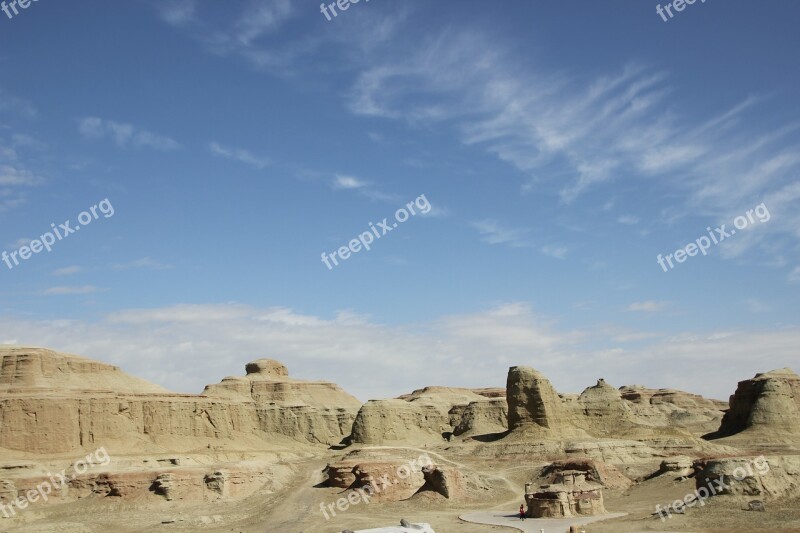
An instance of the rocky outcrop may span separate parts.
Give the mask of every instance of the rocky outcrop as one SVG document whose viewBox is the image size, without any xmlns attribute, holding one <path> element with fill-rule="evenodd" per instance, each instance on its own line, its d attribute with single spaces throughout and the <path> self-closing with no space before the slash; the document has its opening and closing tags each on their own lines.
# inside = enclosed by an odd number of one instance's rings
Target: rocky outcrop
<svg viewBox="0 0 800 533">
<path fill-rule="evenodd" d="M 373 492 L 370 499 L 375 502 L 385 502 L 406 500 L 412 496 L 424 485 L 425 481 L 421 466 L 414 465 L 413 468 L 399 461 L 389 462 L 361 462 L 353 470 L 356 479 L 353 488 L 371 487 Z"/>
<path fill-rule="evenodd" d="M 352 427 L 352 442 L 362 444 L 373 444 L 411 443 L 416 444 L 433 441 L 438 442 L 443 441 L 444 434 L 451 431 L 449 416 L 447 412 L 435 405 L 420 403 L 411 403 L 397 398 L 387 400 L 372 400 L 363 405 L 358 412 Z"/>
<path fill-rule="evenodd" d="M 508 427 L 510 431 L 519 431 L 532 432 L 547 436 L 555 437 L 580 434 L 574 423 L 575 417 L 564 405 L 561 399 L 545 376 L 530 367 L 511 367 L 508 374 L 507 383 Z"/>
<path fill-rule="evenodd" d="M 493 434 L 505 432 L 508 427 L 507 423 L 508 417 L 508 405 L 505 397 L 498 397 L 469 403 L 466 407 L 462 407 L 457 418 L 458 422 L 454 425 L 453 436 L 466 436 Z M 451 423 L 455 415 L 451 409 Z"/>
<path fill-rule="evenodd" d="M 356 477 L 353 471 L 359 462 L 345 461 L 342 462 L 334 463 L 327 465 L 324 472 L 327 478 L 326 482 L 326 486 L 347 489 L 355 485 Z"/>
<path fill-rule="evenodd" d="M 548 483 L 555 483 L 557 479 L 562 478 L 564 472 L 573 471 L 583 472 L 586 480 L 592 483 L 598 484 L 607 489 L 626 489 L 633 485 L 633 481 L 620 472 L 617 468 L 601 461 L 597 461 L 589 459 L 572 459 L 556 461 L 544 467 L 539 476 L 546 479 Z"/>
<path fill-rule="evenodd" d="M 718 428 L 724 412 L 728 406 L 727 402 L 705 398 L 699 395 L 671 389 L 650 389 L 642 386 L 634 385 L 620 388 L 621 397 L 628 403 L 639 424 L 657 427 L 664 427 L 669 426 L 685 429 L 698 436 L 704 435 Z"/>
<path fill-rule="evenodd" d="M 511 440 L 522 437 L 516 434 L 524 433 L 526 439 L 568 439 L 572 441 L 567 447 L 595 449 L 598 442 L 590 439 L 600 439 L 604 449 L 615 449 L 629 447 L 625 442 L 638 441 L 671 456 L 684 449 L 696 447 L 705 451 L 723 453 L 681 426 L 671 424 L 667 416 L 640 416 L 640 413 L 651 414 L 652 407 L 635 406 L 630 400 L 624 398 L 622 392 L 601 379 L 593 386 L 586 389 L 579 395 L 559 395 L 545 377 L 533 369 L 522 367 L 512 367 L 509 371 L 507 383 L 508 418 Z M 669 411 L 694 412 L 671 404 Z M 636 401 L 643 400 L 641 394 Z M 616 445 L 610 439 L 619 441 Z M 603 459 L 594 455 L 589 456 L 594 458 Z"/>
<path fill-rule="evenodd" d="M 0 448 L 43 454 L 74 452 L 105 446 L 112 452 L 145 453 L 164 450 L 181 451 L 200 449 L 264 450 L 264 446 L 282 438 L 317 444 L 338 444 L 349 432 L 360 402 L 331 383 L 293 380 L 287 377 L 285 367 L 274 361 L 260 360 L 248 365 L 248 375 L 242 378 L 228 378 L 219 384 L 207 387 L 202 395 L 175 394 L 126 374 L 117 367 L 75 356 L 34 348 L 1 348 L 2 368 L 0 372 Z"/>
<path fill-rule="evenodd" d="M 59 353 L 48 349 L 16 347 L 0 347 L 0 357 L 2 361 L 0 368 L 0 392 L 1 396 L 34 394 L 40 397 L 55 394 L 62 395 L 69 392 L 90 393 L 101 393 L 168 394 L 167 390 L 143 380 L 124 373 L 118 367 L 78 356 Z"/>
<path fill-rule="evenodd" d="M 339 461 L 327 465 L 325 486 L 366 492 L 371 502 L 392 502 L 410 499 L 429 500 L 445 499 L 457 501 L 479 501 L 492 488 L 490 482 L 485 477 L 461 465 L 456 465 L 446 461 L 438 462 L 428 454 L 416 455 L 409 448 L 367 448 L 355 449 Z"/>
<path fill-rule="evenodd" d="M 660 463 L 659 470 L 650 477 L 654 477 L 666 474 L 679 478 L 685 478 L 694 475 L 694 463 L 693 459 L 687 456 L 675 456 L 664 460 Z"/>
<path fill-rule="evenodd" d="M 422 499 L 445 499 L 457 502 L 483 502 L 487 493 L 498 488 L 485 476 L 461 466 L 434 464 L 423 467 L 423 474 L 425 478 L 425 484 L 414 497 L 415 500 Z"/>
<path fill-rule="evenodd" d="M 369 401 L 360 408 L 353 425 L 352 442 L 359 444 L 389 444 L 406 443 L 419 444 L 443 442 L 460 426 L 465 416 L 476 416 L 476 424 L 481 422 L 481 416 L 476 414 L 484 404 L 488 406 L 496 396 L 496 390 L 482 390 L 477 392 L 467 389 L 440 387 L 427 387 L 394 399 Z M 469 407 L 473 403 L 480 403 L 481 407 Z M 484 392 L 487 396 L 479 393 Z"/>
<path fill-rule="evenodd" d="M 448 475 L 444 468 L 434 465 L 424 466 L 422 470 L 425 481 L 425 483 L 419 491 L 430 491 L 441 495 L 446 498 L 450 498 L 451 491 L 453 487 Z M 450 475 L 455 475 L 455 470 L 454 472 Z"/>
<path fill-rule="evenodd" d="M 222 467 L 206 467 L 195 464 L 166 468 L 157 461 L 151 461 L 151 465 L 136 464 L 132 461 L 114 460 L 107 466 L 93 465 L 83 474 L 66 477 L 64 485 L 60 485 L 57 477 L 46 475 L 42 469 L 33 466 L 14 473 L 13 477 L 0 481 L 0 503 L 6 504 L 33 491 L 44 482 L 53 483 L 54 488 L 49 495 L 50 502 L 69 502 L 88 497 L 108 497 L 115 501 L 133 501 L 156 503 L 160 501 L 209 502 L 219 500 L 233 500 L 245 498 L 259 491 L 263 493 L 275 492 L 286 486 L 296 474 L 296 469 L 275 456 L 261 456 L 257 460 L 236 462 Z M 51 469 L 57 472 L 65 465 Z"/>
<path fill-rule="evenodd" d="M 695 461 L 693 466 L 697 490 L 706 487 L 712 495 L 755 497 L 770 499 L 795 498 L 800 496 L 800 456 L 793 456 L 745 457 L 705 459 Z"/>
<path fill-rule="evenodd" d="M 415 454 L 411 449 L 382 447 L 380 448 L 363 448 L 352 451 L 338 461 L 327 465 L 325 471 L 326 477 L 325 486 L 357 490 L 361 489 L 370 494 L 370 500 L 383 502 L 404 500 L 416 493 L 425 483 L 423 468 L 434 463 L 427 454 Z"/>
<path fill-rule="evenodd" d="M 708 437 L 712 438 L 733 437 L 735 441 L 745 439 L 766 444 L 779 442 L 800 444 L 800 377 L 789 368 L 758 374 L 752 379 L 739 382 L 736 392 L 730 399 L 730 408 L 723 418 L 718 431 Z"/>
<path fill-rule="evenodd" d="M 576 424 L 596 436 L 607 437 L 617 435 L 638 424 L 627 402 L 623 401 L 620 391 L 607 383 L 601 377 L 596 385 L 585 389 L 577 399 L 576 405 L 579 410 L 581 416 L 576 417 Z"/>
<path fill-rule="evenodd" d="M 355 411 L 361 406 L 361 402 L 345 392 L 337 385 L 329 382 L 296 380 L 289 377 L 287 368 L 279 362 L 268 359 L 260 359 L 246 365 L 246 377 L 225 377 L 220 383 L 206 386 L 202 394 L 209 397 L 221 397 L 254 402 L 259 405 L 302 406 L 322 407 L 328 405 Z"/>
</svg>

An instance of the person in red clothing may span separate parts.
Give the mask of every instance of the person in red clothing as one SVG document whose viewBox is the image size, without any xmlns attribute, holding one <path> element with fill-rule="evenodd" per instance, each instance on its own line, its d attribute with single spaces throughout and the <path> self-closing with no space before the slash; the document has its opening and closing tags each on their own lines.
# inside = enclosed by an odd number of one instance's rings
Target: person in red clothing
<svg viewBox="0 0 800 533">
<path fill-rule="evenodd" d="M 524 520 L 525 518 L 525 516 L 524 505 L 520 505 L 519 514 L 520 520 Z"/>
</svg>

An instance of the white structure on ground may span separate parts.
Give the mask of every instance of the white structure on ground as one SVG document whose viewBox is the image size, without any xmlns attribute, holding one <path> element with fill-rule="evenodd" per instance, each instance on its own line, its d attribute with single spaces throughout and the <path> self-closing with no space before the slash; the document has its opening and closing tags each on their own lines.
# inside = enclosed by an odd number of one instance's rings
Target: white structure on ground
<svg viewBox="0 0 800 533">
<path fill-rule="evenodd" d="M 354 533 L 436 533 L 428 523 L 420 523 L 418 524 L 412 524 L 411 527 L 395 526 L 354 531 Z"/>
</svg>

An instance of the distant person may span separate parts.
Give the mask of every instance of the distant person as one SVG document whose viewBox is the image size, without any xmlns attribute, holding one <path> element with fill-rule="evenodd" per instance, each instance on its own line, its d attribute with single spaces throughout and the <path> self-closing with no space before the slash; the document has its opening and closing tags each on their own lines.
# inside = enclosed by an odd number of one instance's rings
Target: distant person
<svg viewBox="0 0 800 533">
<path fill-rule="evenodd" d="M 524 505 L 520 505 L 519 514 L 520 521 L 525 519 L 525 516 Z"/>
</svg>

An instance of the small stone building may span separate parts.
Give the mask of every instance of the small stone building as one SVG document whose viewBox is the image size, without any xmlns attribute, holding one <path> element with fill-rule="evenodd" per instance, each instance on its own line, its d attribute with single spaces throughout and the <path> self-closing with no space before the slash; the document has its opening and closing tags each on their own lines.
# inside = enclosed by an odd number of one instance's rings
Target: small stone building
<svg viewBox="0 0 800 533">
<path fill-rule="evenodd" d="M 534 489 L 532 482 L 525 485 L 525 500 L 527 504 L 526 516 L 532 518 L 558 518 L 595 515 L 605 514 L 602 493 L 602 486 L 586 481 L 586 473 L 578 470 L 566 470 L 558 473 L 553 483 Z"/>
</svg>

